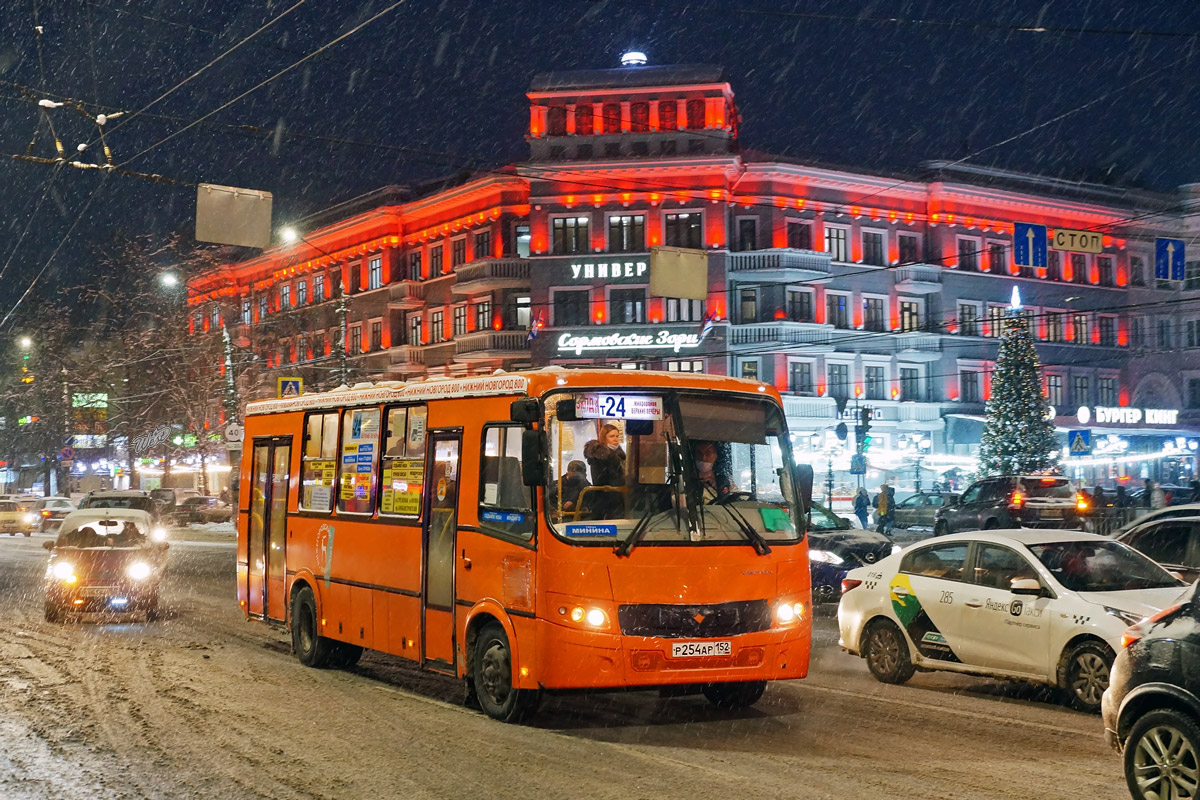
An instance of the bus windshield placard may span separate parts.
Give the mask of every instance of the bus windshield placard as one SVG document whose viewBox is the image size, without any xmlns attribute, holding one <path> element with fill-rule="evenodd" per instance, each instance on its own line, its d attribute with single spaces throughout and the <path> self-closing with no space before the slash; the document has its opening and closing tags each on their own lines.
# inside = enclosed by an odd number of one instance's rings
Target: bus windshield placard
<svg viewBox="0 0 1200 800">
<path fill-rule="evenodd" d="M 636 420 L 658 420 L 663 418 L 663 397 L 640 395 L 608 394 L 584 394 L 576 397 L 576 413 L 579 418 L 593 419 L 602 418 Z"/>
</svg>

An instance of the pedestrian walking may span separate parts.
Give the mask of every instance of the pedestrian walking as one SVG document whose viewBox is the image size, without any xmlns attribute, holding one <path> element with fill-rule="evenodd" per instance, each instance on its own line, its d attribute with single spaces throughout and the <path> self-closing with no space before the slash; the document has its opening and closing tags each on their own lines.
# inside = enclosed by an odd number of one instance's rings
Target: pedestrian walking
<svg viewBox="0 0 1200 800">
<path fill-rule="evenodd" d="M 868 529 L 868 519 L 870 504 L 870 498 L 865 488 L 860 487 L 857 492 L 854 498 L 854 512 L 859 519 L 861 528 L 865 530 Z"/>
<path fill-rule="evenodd" d="M 894 491 L 885 483 L 880 486 L 880 491 L 875 500 L 875 508 L 878 533 L 885 534 L 890 532 L 894 514 Z"/>
</svg>

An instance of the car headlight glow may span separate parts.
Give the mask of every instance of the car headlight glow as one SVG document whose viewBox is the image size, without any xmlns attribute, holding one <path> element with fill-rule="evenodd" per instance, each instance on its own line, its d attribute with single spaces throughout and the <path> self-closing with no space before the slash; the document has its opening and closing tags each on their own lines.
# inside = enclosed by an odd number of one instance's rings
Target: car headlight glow
<svg viewBox="0 0 1200 800">
<path fill-rule="evenodd" d="M 806 610 L 804 602 L 793 602 L 784 600 L 775 606 L 775 616 L 778 623 L 787 624 L 803 619 Z"/>
<path fill-rule="evenodd" d="M 32 513 L 28 513 L 24 515 L 24 520 L 26 524 L 32 525 L 38 522 L 39 518 L 37 514 Z"/>
<path fill-rule="evenodd" d="M 155 527 L 151 529 L 150 538 L 154 541 L 165 541 L 167 537 L 167 530 L 161 527 Z"/>
<path fill-rule="evenodd" d="M 148 578 L 152 571 L 150 565 L 140 561 L 132 563 L 127 569 L 127 575 L 134 580 L 140 580 Z"/>
<path fill-rule="evenodd" d="M 901 552 L 903 550 L 903 546 L 899 544 L 893 544 L 891 552 L 894 555 Z"/>
<path fill-rule="evenodd" d="M 1137 624 L 1145 618 L 1143 615 L 1111 607 L 1104 606 L 1104 609 L 1106 613 L 1115 617 L 1132 626 Z"/>
<path fill-rule="evenodd" d="M 843 558 L 830 551 L 813 549 L 809 551 L 809 557 L 811 561 L 836 565 L 841 565 L 843 562 Z"/>
<path fill-rule="evenodd" d="M 60 561 L 53 566 L 52 573 L 58 579 L 71 583 L 75 582 L 76 578 L 73 566 L 69 563 Z"/>
</svg>

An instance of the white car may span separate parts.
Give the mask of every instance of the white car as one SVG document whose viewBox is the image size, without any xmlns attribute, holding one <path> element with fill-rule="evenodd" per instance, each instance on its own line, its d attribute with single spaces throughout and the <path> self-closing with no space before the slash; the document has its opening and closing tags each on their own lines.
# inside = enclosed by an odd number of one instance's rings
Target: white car
<svg viewBox="0 0 1200 800">
<path fill-rule="evenodd" d="M 1119 538 L 1125 533 L 1135 528 L 1161 519 L 1200 516 L 1200 504 L 1194 503 L 1177 505 L 1165 507 L 1161 509 L 1151 511 L 1139 517 L 1124 525 L 1113 534 L 1113 538 Z"/>
<path fill-rule="evenodd" d="M 840 645 L 849 652 L 864 657 L 873 676 L 885 683 L 905 683 L 916 670 L 942 670 L 1030 681 L 1062 687 L 1076 709 L 1097 711 L 1124 630 L 1172 603 L 1186 586 L 1153 561 L 1129 547 L 1106 537 L 1071 531 L 1021 529 L 954 534 L 926 541 L 872 565 L 848 572 L 839 608 Z"/>
</svg>

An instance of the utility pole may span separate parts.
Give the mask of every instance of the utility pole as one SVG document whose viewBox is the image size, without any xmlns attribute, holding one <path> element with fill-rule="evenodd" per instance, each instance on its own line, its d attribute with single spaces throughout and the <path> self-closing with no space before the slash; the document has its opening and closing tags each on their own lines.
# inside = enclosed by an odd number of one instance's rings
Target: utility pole
<svg viewBox="0 0 1200 800">
<path fill-rule="evenodd" d="M 226 425 L 240 424 L 240 406 L 237 383 L 234 367 L 232 342 L 226 322 L 222 327 L 225 370 L 225 389 L 223 401 Z M 228 458 L 231 469 L 229 477 L 230 487 L 230 504 L 236 507 L 239 499 L 241 462 L 243 447 L 241 441 L 231 441 L 227 440 Z"/>
<path fill-rule="evenodd" d="M 338 345 L 339 367 L 339 385 L 349 385 L 348 362 L 348 356 L 346 342 L 348 335 L 348 309 L 346 300 L 345 287 L 346 275 L 344 271 L 339 274 L 338 287 L 338 298 L 337 311 L 339 319 L 339 340 Z"/>
</svg>

